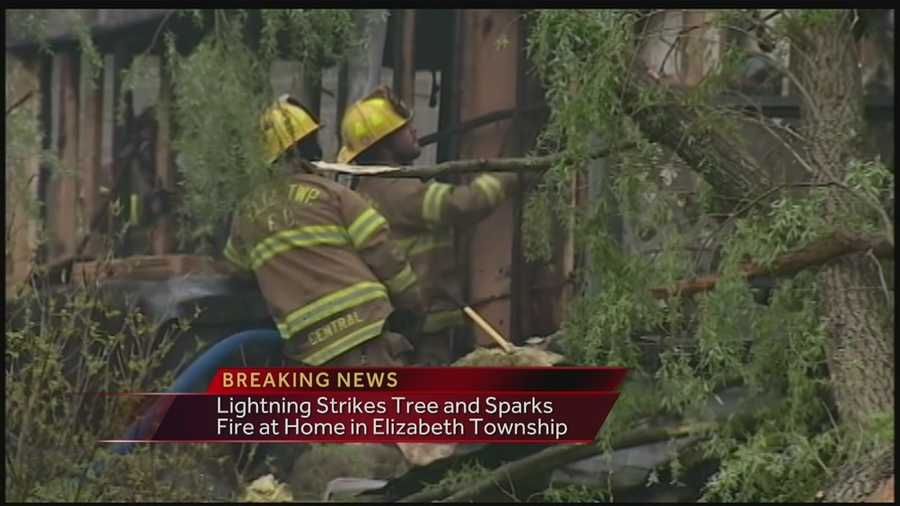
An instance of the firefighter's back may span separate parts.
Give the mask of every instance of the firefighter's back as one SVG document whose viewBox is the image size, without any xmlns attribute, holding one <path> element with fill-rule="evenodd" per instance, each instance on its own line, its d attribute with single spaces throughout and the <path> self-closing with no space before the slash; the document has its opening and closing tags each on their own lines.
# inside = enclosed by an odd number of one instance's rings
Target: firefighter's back
<svg viewBox="0 0 900 506">
<path fill-rule="evenodd" d="M 305 173 L 293 173 L 257 189 L 238 211 L 226 251 L 227 257 L 253 270 L 281 334 L 287 339 L 285 354 L 290 358 L 312 365 L 321 365 L 352 348 L 381 334 L 384 322 L 393 309 L 387 289 L 356 250 L 375 232 L 380 216 L 363 208 L 362 199 L 348 198 L 349 189 L 316 175 Z"/>
</svg>

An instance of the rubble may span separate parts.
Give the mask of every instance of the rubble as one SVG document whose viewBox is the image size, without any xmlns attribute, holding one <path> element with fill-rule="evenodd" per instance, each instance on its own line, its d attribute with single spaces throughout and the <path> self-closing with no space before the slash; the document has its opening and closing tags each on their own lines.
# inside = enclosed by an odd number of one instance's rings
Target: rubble
<svg viewBox="0 0 900 506">
<path fill-rule="evenodd" d="M 556 365 L 564 361 L 564 357 L 559 354 L 543 350 L 533 346 L 513 346 L 513 353 L 508 353 L 499 348 L 481 348 L 477 349 L 453 363 L 453 367 L 548 367 Z"/>
<path fill-rule="evenodd" d="M 244 493 L 241 498 L 241 502 L 294 502 L 293 495 L 286 484 L 278 482 L 271 473 L 257 479 L 248 485 Z"/>
</svg>

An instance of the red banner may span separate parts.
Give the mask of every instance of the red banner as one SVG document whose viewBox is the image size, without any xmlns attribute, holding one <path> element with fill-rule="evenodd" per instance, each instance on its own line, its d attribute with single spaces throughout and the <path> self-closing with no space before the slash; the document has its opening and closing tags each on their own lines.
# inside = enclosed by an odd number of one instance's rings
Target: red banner
<svg viewBox="0 0 900 506">
<path fill-rule="evenodd" d="M 155 406 L 126 436 L 106 441 L 195 442 L 440 442 L 577 443 L 593 441 L 618 396 L 617 390 L 627 370 L 616 368 L 237 368 L 220 370 L 205 393 L 157 394 Z"/>
</svg>

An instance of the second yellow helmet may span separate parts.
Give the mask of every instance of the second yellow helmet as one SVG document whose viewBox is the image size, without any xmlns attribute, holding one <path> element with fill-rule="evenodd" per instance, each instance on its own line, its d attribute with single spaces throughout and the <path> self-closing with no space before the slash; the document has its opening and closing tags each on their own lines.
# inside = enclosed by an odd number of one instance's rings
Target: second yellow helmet
<svg viewBox="0 0 900 506">
<path fill-rule="evenodd" d="M 405 125 L 412 119 L 412 115 L 401 101 L 393 97 L 389 89 L 385 87 L 381 87 L 355 103 L 345 112 L 341 125 L 342 146 L 337 156 L 337 162 L 342 163 L 350 163 L 365 150 Z"/>
<path fill-rule="evenodd" d="M 298 142 L 317 131 L 321 127 L 316 117 L 296 100 L 288 95 L 282 95 L 277 102 L 266 109 L 260 118 L 263 135 L 263 144 L 266 161 L 271 164 L 286 151 Z"/>
</svg>

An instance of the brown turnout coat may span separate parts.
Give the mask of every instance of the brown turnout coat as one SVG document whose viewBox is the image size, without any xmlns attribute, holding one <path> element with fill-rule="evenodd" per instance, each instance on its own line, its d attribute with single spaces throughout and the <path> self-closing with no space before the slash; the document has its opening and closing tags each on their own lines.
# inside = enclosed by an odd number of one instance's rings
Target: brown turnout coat
<svg viewBox="0 0 900 506">
<path fill-rule="evenodd" d="M 318 175 L 298 171 L 254 191 L 235 214 L 225 252 L 226 258 L 241 267 L 253 271 L 281 334 L 286 339 L 285 356 L 313 366 L 320 365 L 382 334 L 385 321 L 394 308 L 422 311 L 424 304 L 416 276 L 404 254 L 389 238 L 389 226 L 384 217 L 356 192 Z"/>
<path fill-rule="evenodd" d="M 361 177 L 357 190 L 372 201 L 374 205 L 390 222 L 392 236 L 408 256 L 429 303 L 428 312 L 423 329 L 424 333 L 438 333 L 464 323 L 464 316 L 457 303 L 462 300 L 462 288 L 455 258 L 453 236 L 454 226 L 471 226 L 490 214 L 513 192 L 519 183 L 515 174 L 485 174 L 480 175 L 467 185 L 453 185 L 436 181 L 423 182 L 417 179 Z"/>
</svg>

